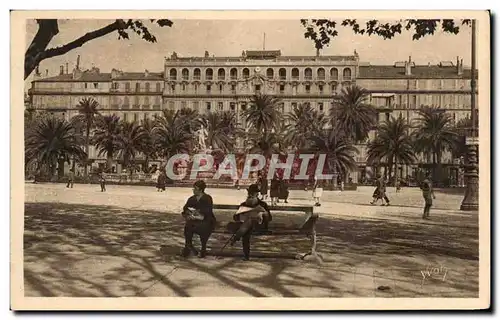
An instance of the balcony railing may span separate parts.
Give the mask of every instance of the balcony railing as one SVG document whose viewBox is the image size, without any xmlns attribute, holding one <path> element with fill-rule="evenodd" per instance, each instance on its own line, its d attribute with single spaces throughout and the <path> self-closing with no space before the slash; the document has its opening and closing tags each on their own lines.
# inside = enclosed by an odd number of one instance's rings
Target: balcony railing
<svg viewBox="0 0 500 320">
<path fill-rule="evenodd" d="M 281 75 L 279 77 L 280 80 L 286 80 L 286 74 L 285 76 Z"/>
<path fill-rule="evenodd" d="M 169 80 L 170 79 L 172 81 L 176 81 L 177 79 L 176 75 L 174 78 L 174 76 L 170 76 Z"/>
<path fill-rule="evenodd" d="M 237 76 L 233 75 L 229 78 L 232 80 L 237 80 Z"/>
<path fill-rule="evenodd" d="M 305 80 L 312 80 L 312 76 L 310 76 L 306 75 L 305 78 Z"/>
<path fill-rule="evenodd" d="M 196 75 L 192 77 L 194 78 L 192 79 L 197 80 L 201 80 L 201 76 L 200 75 Z"/>
<path fill-rule="evenodd" d="M 208 80 L 213 80 L 213 76 L 206 76 L 205 79 Z"/>
</svg>

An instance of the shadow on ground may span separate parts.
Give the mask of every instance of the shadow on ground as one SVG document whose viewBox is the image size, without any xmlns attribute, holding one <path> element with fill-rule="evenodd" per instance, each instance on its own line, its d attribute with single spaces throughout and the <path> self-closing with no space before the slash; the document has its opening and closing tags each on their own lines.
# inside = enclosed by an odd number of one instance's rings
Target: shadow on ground
<svg viewBox="0 0 500 320">
<path fill-rule="evenodd" d="M 183 220 L 179 214 L 77 204 L 49 203 L 25 203 L 24 266 L 25 284 L 28 295 L 45 296 L 98 297 L 163 295 L 184 296 L 207 295 L 207 286 L 216 283 L 244 294 L 257 297 L 268 296 L 407 296 L 426 295 L 477 296 L 477 270 L 470 270 L 470 266 L 477 266 L 478 254 L 478 238 L 477 217 L 465 216 L 451 225 L 393 222 L 386 220 L 352 220 L 347 217 L 320 219 L 318 223 L 318 248 L 329 265 L 317 266 L 313 262 L 275 259 L 244 262 L 237 259 L 182 259 L 176 256 L 183 244 Z M 309 248 L 309 241 L 301 236 L 282 237 L 262 236 L 252 241 L 252 252 L 306 252 Z M 420 271 L 427 265 L 443 264 L 444 260 L 456 273 L 454 281 L 443 283 L 434 281 L 433 290 L 422 289 Z M 388 293 L 376 292 L 373 285 L 363 285 L 363 277 L 379 283 L 394 282 L 392 291 Z M 213 249 L 221 248 L 230 235 L 214 234 L 208 245 Z M 378 266 L 378 271 L 363 275 L 362 266 Z M 220 223 L 230 220 L 230 213 L 217 213 Z M 460 260 L 468 269 L 459 270 L 453 268 Z M 276 221 L 292 219 L 292 215 L 276 216 Z M 164 244 L 171 254 L 160 254 L 159 249 Z M 159 283 L 164 290 L 160 292 L 153 292 Z M 240 243 L 231 251 L 240 252 Z M 463 282 L 464 270 L 470 279 Z M 303 288 L 315 288 L 309 294 Z M 182 274 L 186 275 L 174 281 L 174 277 Z"/>
</svg>

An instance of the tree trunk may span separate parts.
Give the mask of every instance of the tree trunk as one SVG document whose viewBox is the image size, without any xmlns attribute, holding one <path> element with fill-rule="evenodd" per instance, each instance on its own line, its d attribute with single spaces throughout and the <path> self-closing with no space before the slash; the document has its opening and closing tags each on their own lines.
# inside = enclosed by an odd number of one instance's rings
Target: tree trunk
<svg viewBox="0 0 500 320">
<path fill-rule="evenodd" d="M 436 181 L 437 177 L 436 179 L 436 174 L 437 158 L 437 152 L 433 151 L 432 154 L 433 159 L 432 176 L 432 180 L 435 181 Z"/>
<path fill-rule="evenodd" d="M 86 155 L 84 161 L 84 177 L 87 178 L 88 176 L 88 165 L 90 144 L 89 139 L 89 131 L 87 131 L 86 140 Z"/>
<path fill-rule="evenodd" d="M 149 162 L 149 157 L 146 153 L 145 155 L 144 166 L 143 172 L 144 170 L 144 173 L 150 173 L 148 172 Z"/>
<path fill-rule="evenodd" d="M 395 155 L 394 166 L 394 171 L 395 169 L 394 177 L 394 187 L 397 187 L 398 185 L 399 174 L 398 165 L 398 160 L 396 156 Z"/>
<path fill-rule="evenodd" d="M 107 154 L 107 164 L 106 164 L 108 172 L 110 172 L 112 167 L 113 159 L 113 153 L 108 151 Z"/>
</svg>

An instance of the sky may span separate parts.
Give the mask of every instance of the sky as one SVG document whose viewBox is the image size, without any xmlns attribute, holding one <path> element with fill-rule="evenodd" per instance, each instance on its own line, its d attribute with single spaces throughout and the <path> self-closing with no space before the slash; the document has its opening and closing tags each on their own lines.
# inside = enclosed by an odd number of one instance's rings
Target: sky
<svg viewBox="0 0 500 320">
<path fill-rule="evenodd" d="M 265 50 L 281 50 L 282 55 L 315 55 L 314 43 L 303 36 L 305 30 L 298 20 L 175 20 L 172 27 L 160 27 L 148 22 L 149 30 L 157 37 L 157 43 L 148 43 L 135 34 L 129 34 L 130 40 L 119 40 L 116 32 L 88 42 L 81 47 L 73 50 L 64 55 L 44 60 L 40 65 L 40 72 L 45 75 L 45 70 L 49 69 L 49 76 L 59 74 L 59 66 L 68 63 L 70 71 L 75 67 L 77 56 L 81 55 L 80 62 L 81 68 L 89 69 L 93 66 L 99 67 L 101 72 L 109 72 L 113 68 L 128 71 L 142 72 L 146 69 L 152 72 L 163 72 L 164 57 L 169 56 L 174 51 L 180 56 L 203 56 L 205 51 L 216 56 L 240 56 L 243 50 L 262 49 L 265 32 Z M 464 27 L 458 35 L 454 35 L 437 32 L 432 36 L 427 36 L 417 41 L 411 40 L 411 33 L 406 31 L 390 40 L 385 40 L 377 36 L 356 35 L 348 28 L 338 27 L 339 35 L 331 42 L 330 46 L 321 51 L 321 55 L 351 55 L 356 49 L 362 62 L 368 62 L 374 65 L 392 65 L 396 61 L 405 61 L 410 55 L 417 65 L 437 64 L 441 61 L 456 61 L 457 56 L 463 59 L 465 67 L 470 65 L 470 56 L 471 32 L 469 27 Z M 51 40 L 49 47 L 60 46 L 81 36 L 85 33 L 103 27 L 113 20 L 73 20 L 59 20 L 59 34 Z M 26 27 L 26 49 L 37 32 L 38 26 L 35 20 L 28 20 Z M 29 88 L 32 75 L 24 82 Z"/>
</svg>

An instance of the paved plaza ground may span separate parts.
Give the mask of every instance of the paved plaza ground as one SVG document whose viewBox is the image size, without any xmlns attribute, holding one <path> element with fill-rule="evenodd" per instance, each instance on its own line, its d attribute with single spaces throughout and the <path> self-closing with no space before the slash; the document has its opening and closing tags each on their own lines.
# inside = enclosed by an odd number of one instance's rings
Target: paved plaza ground
<svg viewBox="0 0 500 320">
<path fill-rule="evenodd" d="M 333 297 L 478 297 L 478 213 L 459 211 L 462 195 L 438 192 L 430 220 L 421 220 L 423 202 L 420 191 L 414 188 L 404 188 L 399 194 L 389 187 L 390 207 L 368 205 L 374 188 L 362 187 L 355 191 L 325 191 L 318 213 L 318 250 L 324 258 L 324 263 L 278 258 L 255 258 L 250 261 L 227 257 L 218 259 L 214 257 L 181 259 L 177 254 L 183 245 L 183 221 L 179 212 L 191 192 L 191 188 L 168 188 L 165 193 L 158 193 L 154 187 L 123 186 L 107 186 L 107 192 L 101 193 L 98 185 L 76 185 L 70 190 L 62 184 L 37 184 L 25 183 L 24 283 L 26 296 L 105 297 L 178 296 Z M 301 252 L 307 250 L 308 240 L 297 236 L 285 238 L 267 236 L 255 238 L 252 243 L 252 252 Z M 237 204 L 245 198 L 246 190 L 208 189 L 216 204 Z M 291 190 L 290 205 L 312 204 L 311 192 Z M 209 240 L 209 248 L 220 248 L 230 235 L 217 234 Z M 215 213 L 219 221 L 229 219 L 228 213 Z M 161 255 L 158 249 L 163 244 L 172 254 Z M 241 252 L 241 244 L 237 243 L 234 250 Z"/>
</svg>

